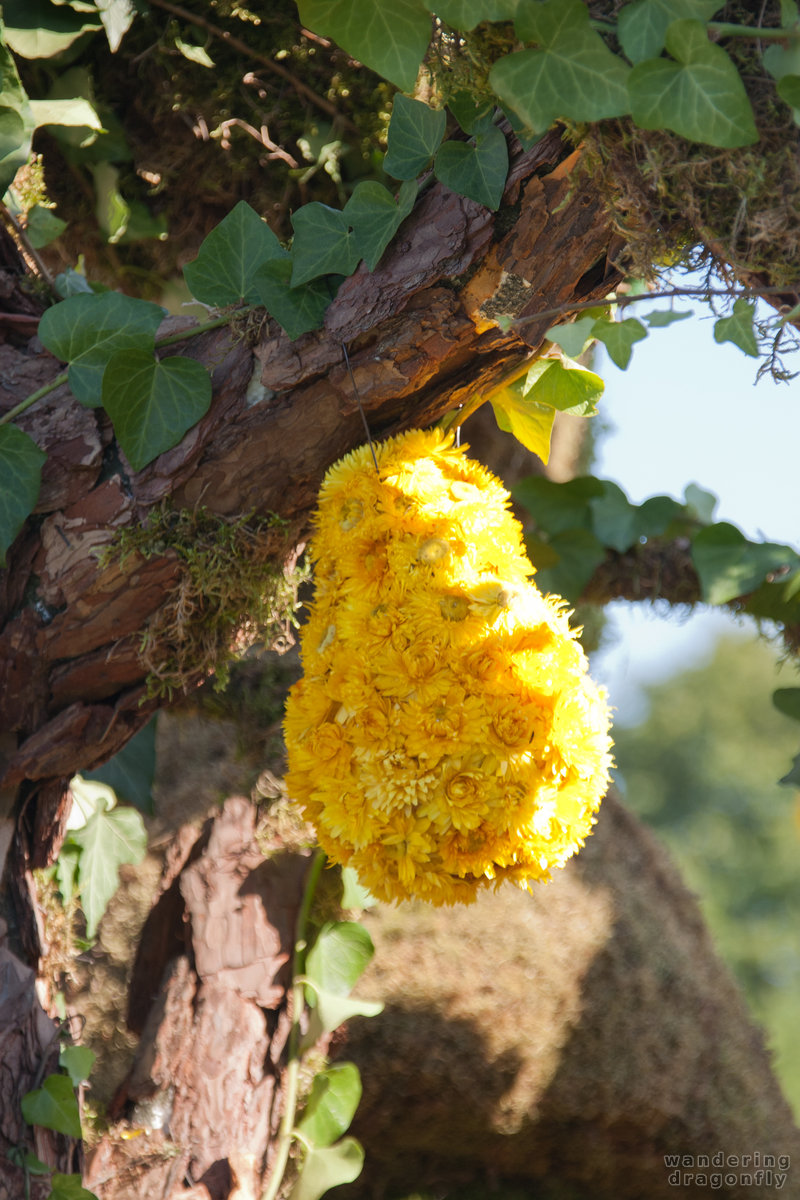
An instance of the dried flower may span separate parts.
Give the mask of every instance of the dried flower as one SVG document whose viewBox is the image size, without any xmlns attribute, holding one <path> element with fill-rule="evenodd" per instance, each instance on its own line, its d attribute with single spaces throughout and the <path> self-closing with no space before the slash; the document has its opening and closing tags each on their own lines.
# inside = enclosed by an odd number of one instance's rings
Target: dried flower
<svg viewBox="0 0 800 1200">
<path fill-rule="evenodd" d="M 583 844 L 608 783 L 610 759 L 609 718 L 604 694 L 587 676 L 587 664 L 560 598 L 542 595 L 533 583 L 519 523 L 509 514 L 509 495 L 495 477 L 440 432 L 415 430 L 376 446 L 378 473 L 366 446 L 350 454 L 329 469 L 321 488 L 312 547 L 315 564 L 315 596 L 301 640 L 305 676 L 292 688 L 284 720 L 289 762 L 287 786 L 317 829 L 320 843 L 332 860 L 354 868 L 364 885 L 380 900 L 420 898 L 437 904 L 472 901 L 480 888 L 510 879 L 525 888 L 530 880 L 545 880 Z"/>
</svg>

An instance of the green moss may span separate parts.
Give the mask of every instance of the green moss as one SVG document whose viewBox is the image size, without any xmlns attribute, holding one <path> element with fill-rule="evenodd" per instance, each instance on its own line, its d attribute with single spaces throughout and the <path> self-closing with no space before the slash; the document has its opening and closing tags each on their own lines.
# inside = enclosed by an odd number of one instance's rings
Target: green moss
<svg viewBox="0 0 800 1200">
<path fill-rule="evenodd" d="M 231 662 L 249 646 L 261 642 L 273 648 L 291 645 L 301 571 L 288 572 L 280 565 L 287 556 L 285 521 L 273 514 L 263 517 L 248 515 L 228 519 L 202 508 L 176 511 L 166 508 L 153 511 L 145 527 L 122 531 L 112 551 L 123 561 L 130 555 L 174 557 L 179 567 L 179 579 L 147 626 L 142 638 L 140 653 L 148 672 L 148 694 L 173 697 L 213 673 L 217 689 L 226 687 Z"/>
</svg>

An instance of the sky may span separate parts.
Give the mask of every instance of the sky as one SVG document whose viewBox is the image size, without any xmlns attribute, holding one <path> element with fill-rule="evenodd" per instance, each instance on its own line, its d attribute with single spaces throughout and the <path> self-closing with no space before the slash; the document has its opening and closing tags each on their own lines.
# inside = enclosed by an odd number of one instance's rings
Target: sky
<svg viewBox="0 0 800 1200">
<path fill-rule="evenodd" d="M 654 494 L 669 494 L 680 500 L 687 484 L 693 482 L 719 496 L 715 519 L 733 522 L 750 538 L 788 543 L 800 549 L 800 378 L 781 385 L 768 378 L 754 384 L 758 363 L 730 343 L 717 344 L 713 338 L 713 319 L 703 304 L 675 301 L 676 309 L 693 308 L 693 317 L 650 332 L 648 339 L 635 345 L 628 370 L 620 371 L 601 349 L 592 366 L 605 380 L 606 391 L 599 405 L 602 425 L 593 472 L 618 483 L 636 504 Z M 711 657 L 715 640 L 721 633 L 746 627 L 719 613 L 660 617 L 650 606 L 616 604 L 610 607 L 614 623 L 608 637 L 609 646 L 592 657 L 592 675 L 607 687 L 618 722 L 630 723 L 646 715 L 640 685 L 660 681 L 677 671 Z M 646 312 L 667 305 L 641 303 Z M 799 355 L 793 369 L 800 370 Z"/>
</svg>

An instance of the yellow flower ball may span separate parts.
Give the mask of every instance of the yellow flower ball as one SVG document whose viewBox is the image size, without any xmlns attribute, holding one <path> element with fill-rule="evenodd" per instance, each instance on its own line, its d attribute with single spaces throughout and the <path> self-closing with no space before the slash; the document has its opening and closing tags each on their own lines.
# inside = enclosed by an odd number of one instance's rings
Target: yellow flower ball
<svg viewBox="0 0 800 1200">
<path fill-rule="evenodd" d="M 521 527 L 509 512 L 509 495 L 497 479 L 439 431 L 413 431 L 376 446 L 377 472 L 368 446 L 349 454 L 328 471 L 321 488 L 311 552 L 315 562 L 315 597 L 301 639 L 304 676 L 289 693 L 285 721 L 289 791 L 316 827 L 321 845 L 331 860 L 354 868 L 366 888 L 383 901 L 420 898 L 437 904 L 472 901 L 480 889 L 509 879 L 523 887 L 563 865 L 590 834 L 611 767 L 608 709 L 604 693 L 588 678 L 586 661 L 560 598 L 542 595 L 531 580 L 534 570 L 526 555 Z"/>
</svg>

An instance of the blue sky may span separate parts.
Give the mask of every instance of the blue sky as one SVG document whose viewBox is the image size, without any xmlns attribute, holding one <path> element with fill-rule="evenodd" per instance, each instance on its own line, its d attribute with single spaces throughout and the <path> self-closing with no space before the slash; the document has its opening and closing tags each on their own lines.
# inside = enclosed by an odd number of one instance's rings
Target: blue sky
<svg viewBox="0 0 800 1200">
<path fill-rule="evenodd" d="M 628 371 L 619 371 L 602 351 L 593 365 L 607 383 L 599 417 L 607 431 L 599 441 L 594 473 L 617 481 L 635 503 L 660 492 L 681 499 L 685 486 L 692 481 L 720 497 L 715 519 L 736 523 L 749 537 L 789 543 L 800 549 L 800 379 L 781 385 L 768 378 L 753 386 L 758 363 L 730 343 L 714 343 L 713 320 L 705 306 L 677 300 L 675 308 L 695 310 L 692 318 L 652 331 L 646 340 L 635 345 Z M 720 614 L 701 613 L 661 619 L 647 606 L 613 606 L 617 643 L 593 658 L 592 675 L 607 686 L 622 722 L 643 715 L 639 685 L 655 682 L 712 653 L 715 637 L 735 625 Z"/>
</svg>

